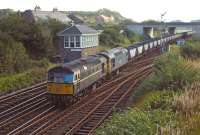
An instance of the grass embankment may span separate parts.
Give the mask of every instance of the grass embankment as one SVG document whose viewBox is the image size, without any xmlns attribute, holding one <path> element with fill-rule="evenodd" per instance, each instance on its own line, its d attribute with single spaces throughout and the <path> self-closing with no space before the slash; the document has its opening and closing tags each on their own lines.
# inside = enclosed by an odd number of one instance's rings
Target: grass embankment
<svg viewBox="0 0 200 135">
<path fill-rule="evenodd" d="M 163 55 L 155 61 L 154 73 L 147 77 L 137 89 L 133 96 L 134 101 L 135 103 L 133 108 L 130 108 L 126 111 L 122 113 L 115 113 L 112 118 L 108 120 L 97 130 L 96 134 L 99 135 L 155 135 L 167 135 L 171 134 L 178 135 L 200 135 L 200 83 L 200 71 L 199 69 L 200 65 L 199 61 L 199 57 L 195 56 L 194 60 L 194 51 L 197 52 L 194 48 L 187 52 L 187 57 L 182 50 L 183 50 L 189 46 L 183 46 L 180 48 L 175 47 L 172 52 Z M 196 48 L 200 48 L 200 41 L 198 45 L 195 40 Z"/>
<path fill-rule="evenodd" d="M 13 91 L 29 86 L 34 84 L 45 80 L 46 79 L 46 75 L 47 71 L 50 67 L 55 66 L 46 61 L 38 61 L 33 63 L 34 67 L 23 72 L 14 74 L 8 75 L 7 76 L 3 75 L 0 77 L 0 93 L 4 93 Z"/>
</svg>

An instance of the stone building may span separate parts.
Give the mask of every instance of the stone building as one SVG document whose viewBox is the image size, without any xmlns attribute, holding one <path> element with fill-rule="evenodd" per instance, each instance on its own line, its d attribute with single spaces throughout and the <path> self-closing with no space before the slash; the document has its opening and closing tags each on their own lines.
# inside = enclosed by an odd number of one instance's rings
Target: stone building
<svg viewBox="0 0 200 135">
<path fill-rule="evenodd" d="M 37 6 L 33 9 L 35 10 L 27 10 L 22 13 L 22 17 L 23 17 L 30 21 L 35 21 L 33 22 L 40 20 L 40 19 L 43 20 L 48 20 L 49 18 L 52 19 L 56 19 L 56 20 L 61 22 L 65 24 L 70 23 L 68 22 L 72 22 L 72 21 L 67 15 L 67 14 L 60 11 L 59 12 L 57 8 L 55 8 L 51 11 L 42 11 L 40 7 L 38 6 Z"/>
<path fill-rule="evenodd" d="M 63 62 L 68 62 L 88 55 L 92 55 L 97 53 L 98 51 L 98 46 L 99 42 L 98 35 L 99 35 L 98 31 L 87 26 L 83 24 L 75 24 L 77 25 L 72 25 L 72 26 L 65 29 L 57 34 L 57 35 L 59 38 L 59 45 L 60 55 Z"/>
</svg>

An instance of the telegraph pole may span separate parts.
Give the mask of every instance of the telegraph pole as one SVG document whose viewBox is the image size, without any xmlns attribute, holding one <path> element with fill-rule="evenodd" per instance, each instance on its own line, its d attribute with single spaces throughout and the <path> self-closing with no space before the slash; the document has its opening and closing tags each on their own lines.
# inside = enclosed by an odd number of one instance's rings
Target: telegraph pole
<svg viewBox="0 0 200 135">
<path fill-rule="evenodd" d="M 164 19 L 163 19 L 167 12 L 163 12 L 165 13 L 161 14 L 161 20 L 160 24 L 161 22 L 161 27 L 160 31 L 161 35 L 161 44 L 160 42 L 161 46 L 161 52 L 164 52 L 164 45 L 162 40 L 163 38 L 163 34 L 162 30 L 164 29 L 164 34 L 165 32 L 165 24 Z"/>
</svg>

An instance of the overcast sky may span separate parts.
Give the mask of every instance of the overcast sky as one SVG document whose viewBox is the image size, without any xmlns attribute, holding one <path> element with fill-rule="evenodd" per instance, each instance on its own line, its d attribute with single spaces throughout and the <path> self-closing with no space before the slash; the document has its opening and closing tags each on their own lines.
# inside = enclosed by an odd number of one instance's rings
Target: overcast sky
<svg viewBox="0 0 200 135">
<path fill-rule="evenodd" d="M 159 20 L 160 18 L 160 14 L 166 11 L 167 11 L 165 18 L 168 21 L 176 20 L 180 20 L 187 21 L 200 19 L 200 1 L 198 0 L 0 0 L 0 9 L 9 8 L 16 10 L 20 10 L 22 11 L 28 9 L 32 9 L 36 6 L 34 5 L 39 5 L 42 9 L 43 10 L 51 10 L 55 7 L 56 7 L 60 10 L 71 11 L 79 10 L 84 11 L 95 11 L 102 8 L 107 8 L 116 11 L 120 12 L 124 17 L 130 18 L 136 21 L 141 21 L 150 19 Z"/>
</svg>

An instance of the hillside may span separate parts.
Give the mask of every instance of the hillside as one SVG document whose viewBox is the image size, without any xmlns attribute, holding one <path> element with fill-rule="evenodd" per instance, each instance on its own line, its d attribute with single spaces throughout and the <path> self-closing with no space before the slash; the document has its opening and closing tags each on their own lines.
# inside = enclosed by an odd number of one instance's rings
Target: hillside
<svg viewBox="0 0 200 135">
<path fill-rule="evenodd" d="M 101 9 L 97 11 L 71 11 L 67 13 L 71 13 L 73 14 L 77 17 L 84 21 L 85 23 L 94 24 L 94 23 L 99 24 L 107 23 L 118 24 L 127 19 L 124 17 L 119 13 L 115 11 L 112 11 L 108 9 Z"/>
</svg>

